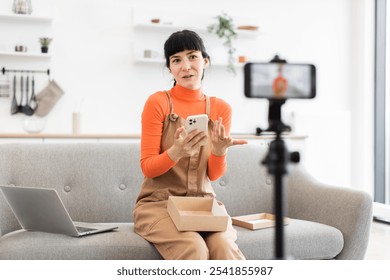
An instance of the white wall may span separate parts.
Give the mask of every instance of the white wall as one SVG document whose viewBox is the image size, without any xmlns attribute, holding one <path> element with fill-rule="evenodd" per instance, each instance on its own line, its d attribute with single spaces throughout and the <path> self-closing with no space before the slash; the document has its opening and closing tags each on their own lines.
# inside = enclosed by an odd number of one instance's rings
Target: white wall
<svg viewBox="0 0 390 280">
<path fill-rule="evenodd" d="M 71 115 L 76 105 L 82 102 L 82 133 L 140 133 L 140 116 L 145 99 L 153 92 L 170 87 L 170 77 L 163 65 L 134 63 L 133 46 L 146 38 L 132 27 L 132 8 L 137 7 L 150 7 L 166 10 L 170 7 L 174 7 L 173 19 L 190 13 L 217 15 L 223 10 L 235 18 L 255 19 L 260 27 L 261 34 L 244 46 L 237 43 L 237 48 L 246 50 L 250 58 L 260 61 L 269 61 L 276 53 L 291 62 L 304 62 L 316 64 L 317 70 L 318 95 L 315 100 L 289 100 L 284 109 L 286 123 L 293 121 L 290 117 L 293 112 L 295 119 L 293 125 L 297 133 L 308 135 L 307 168 L 320 180 L 334 184 L 371 190 L 372 183 L 370 149 L 371 134 L 370 110 L 372 74 L 371 15 L 372 0 L 213 0 L 199 0 L 190 4 L 175 0 L 118 0 L 114 1 L 104 0 L 33 0 L 34 13 L 52 15 L 54 19 L 51 30 L 47 31 L 54 39 L 50 51 L 53 56 L 50 62 L 29 61 L 36 66 L 50 67 L 54 79 L 62 86 L 66 93 L 47 118 L 45 133 L 71 133 Z M 267 127 L 267 102 L 263 100 L 249 100 L 243 96 L 243 77 L 241 71 L 235 78 L 222 67 L 215 65 L 205 74 L 204 89 L 206 93 L 223 98 L 233 106 L 233 116 L 232 131 L 237 133 L 254 132 L 256 126 Z M 23 116 L 9 116 L 10 98 L 0 98 L 0 133 L 23 132 L 21 124 Z M 12 1 L 0 1 L 0 12 L 11 10 Z M 0 57 L 3 63 L 12 65 L 12 61 Z M 0 47 L 5 44 L 1 40 Z"/>
</svg>

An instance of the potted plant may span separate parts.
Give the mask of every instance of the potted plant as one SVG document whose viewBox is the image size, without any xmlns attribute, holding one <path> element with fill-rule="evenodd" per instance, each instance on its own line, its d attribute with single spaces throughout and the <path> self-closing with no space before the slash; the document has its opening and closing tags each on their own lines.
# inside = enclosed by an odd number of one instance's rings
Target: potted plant
<svg viewBox="0 0 390 280">
<path fill-rule="evenodd" d="M 233 19 L 224 12 L 222 14 L 216 17 L 217 21 L 216 23 L 212 24 L 207 27 L 208 32 L 216 34 L 220 38 L 224 40 L 223 44 L 228 50 L 228 71 L 232 72 L 235 76 L 236 73 L 234 65 L 235 60 L 234 59 L 234 54 L 236 50 L 233 45 L 233 40 L 237 38 L 237 34 L 234 29 Z"/>
<path fill-rule="evenodd" d="M 40 39 L 39 37 L 39 41 L 41 45 L 41 49 L 42 53 L 46 53 L 48 52 L 48 48 L 52 40 L 52 38 L 45 37 L 41 37 Z"/>
</svg>

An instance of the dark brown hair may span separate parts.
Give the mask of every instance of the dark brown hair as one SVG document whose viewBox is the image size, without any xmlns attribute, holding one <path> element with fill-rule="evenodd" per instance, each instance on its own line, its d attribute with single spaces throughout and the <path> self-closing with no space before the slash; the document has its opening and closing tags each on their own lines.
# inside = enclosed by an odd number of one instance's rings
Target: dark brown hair
<svg viewBox="0 0 390 280">
<path fill-rule="evenodd" d="M 164 45 L 164 53 L 166 61 L 166 67 L 170 68 L 170 62 L 169 58 L 176 53 L 181 52 L 187 50 L 192 50 L 201 51 L 203 58 L 210 60 L 210 58 L 206 51 L 203 41 L 199 35 L 196 32 L 188 30 L 181 30 L 183 31 L 178 31 L 170 35 L 170 36 L 167 40 Z"/>
</svg>

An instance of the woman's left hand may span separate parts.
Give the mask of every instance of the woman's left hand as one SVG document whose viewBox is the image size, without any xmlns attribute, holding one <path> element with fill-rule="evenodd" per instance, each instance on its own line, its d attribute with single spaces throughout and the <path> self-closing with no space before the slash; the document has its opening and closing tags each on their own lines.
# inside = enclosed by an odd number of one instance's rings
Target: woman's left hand
<svg viewBox="0 0 390 280">
<path fill-rule="evenodd" d="M 226 133 L 224 125 L 222 123 L 222 118 L 220 117 L 219 119 L 214 122 L 214 126 L 211 137 L 212 145 L 212 154 L 216 155 L 217 156 L 222 156 L 226 154 L 227 150 L 230 146 L 247 144 L 248 142 L 246 140 L 240 139 L 234 139 L 230 136 L 227 136 Z"/>
</svg>

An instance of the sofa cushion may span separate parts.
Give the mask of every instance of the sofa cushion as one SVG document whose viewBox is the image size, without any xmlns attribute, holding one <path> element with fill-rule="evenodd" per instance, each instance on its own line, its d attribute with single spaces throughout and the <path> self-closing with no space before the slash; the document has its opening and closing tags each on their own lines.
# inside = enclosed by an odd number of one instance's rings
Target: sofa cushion
<svg viewBox="0 0 390 280">
<path fill-rule="evenodd" d="M 333 227 L 318 223 L 307 221 L 294 219 L 290 219 L 289 224 L 284 227 L 285 239 L 284 249 L 286 258 L 299 259 L 333 259 L 340 253 L 344 245 L 343 236 L 340 230 Z M 248 259 L 269 259 L 274 257 L 274 238 L 275 228 L 271 228 L 256 230 L 256 234 L 253 234 L 253 231 L 245 228 L 236 227 L 239 236 L 237 243 L 240 248 Z"/>
<path fill-rule="evenodd" d="M 7 234 L 0 238 L 0 259 L 66 259 L 70 260 L 89 259 L 104 259 L 108 260 L 129 259 L 135 260 L 154 259 L 161 259 L 159 253 L 155 250 L 154 246 L 135 233 L 132 223 L 114 224 L 119 227 L 114 231 L 90 235 L 83 237 L 73 237 L 57 234 L 38 232 L 30 232 L 22 230 L 18 230 Z"/>
<path fill-rule="evenodd" d="M 0 238 L 0 259 L 127 259 L 137 260 L 154 259 L 162 259 L 155 247 L 135 233 L 132 223 L 115 224 L 120 228 L 111 232 L 101 233 L 79 238 L 56 234 L 19 230 L 6 234 Z M 336 257 L 343 247 L 343 238 L 340 231 L 332 227 L 312 222 L 290 219 L 290 224 L 285 227 L 286 241 L 286 253 L 296 259 L 330 259 Z M 271 259 L 274 253 L 273 241 L 274 237 L 274 228 L 253 231 L 235 226 L 238 232 L 238 238 L 237 242 L 247 259 Z"/>
</svg>

